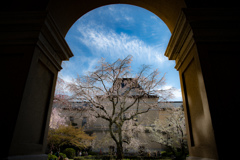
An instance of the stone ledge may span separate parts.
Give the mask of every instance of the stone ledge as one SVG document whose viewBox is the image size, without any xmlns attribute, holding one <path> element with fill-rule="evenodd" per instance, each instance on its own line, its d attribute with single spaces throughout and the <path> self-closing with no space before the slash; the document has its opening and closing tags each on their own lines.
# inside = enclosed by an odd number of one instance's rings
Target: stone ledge
<svg viewBox="0 0 240 160">
<path fill-rule="evenodd" d="M 10 156 L 4 159 L 0 159 L 1 160 L 47 160 L 48 158 L 49 157 L 45 154 L 41 154 L 39 155 L 24 155 L 14 156 Z"/>
<path fill-rule="evenodd" d="M 215 159 L 206 158 L 196 157 L 187 157 L 186 160 L 217 160 Z"/>
</svg>

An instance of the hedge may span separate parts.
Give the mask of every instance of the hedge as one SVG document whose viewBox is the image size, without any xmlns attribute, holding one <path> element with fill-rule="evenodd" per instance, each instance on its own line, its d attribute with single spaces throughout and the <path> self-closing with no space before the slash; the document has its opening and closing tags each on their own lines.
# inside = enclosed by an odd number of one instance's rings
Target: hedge
<svg viewBox="0 0 240 160">
<path fill-rule="evenodd" d="M 73 159 L 75 157 L 76 153 L 74 149 L 72 148 L 67 148 L 63 151 L 64 155 L 65 153 L 66 155 L 69 159 Z"/>
</svg>

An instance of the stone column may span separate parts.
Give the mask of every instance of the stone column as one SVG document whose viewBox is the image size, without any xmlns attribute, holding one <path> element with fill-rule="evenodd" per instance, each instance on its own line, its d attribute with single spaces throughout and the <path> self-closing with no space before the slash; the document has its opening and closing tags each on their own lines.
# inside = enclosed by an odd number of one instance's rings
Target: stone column
<svg viewBox="0 0 240 160">
<path fill-rule="evenodd" d="M 2 75 L 1 94 L 2 103 L 1 108 L 1 113 L 0 120 L 2 133 L 1 152 L 1 158 L 6 159 L 43 160 L 47 160 L 47 155 L 44 155 L 46 147 L 46 142 L 49 120 L 51 112 L 51 108 L 58 71 L 61 70 L 61 62 L 64 60 L 68 60 L 73 55 L 50 15 L 46 12 L 2 12 L 0 15 L 0 50 Z"/>
<path fill-rule="evenodd" d="M 239 38 L 240 34 L 239 29 L 240 25 L 239 14 L 239 10 L 235 9 L 183 9 L 171 38 L 165 54 L 170 60 L 175 60 L 176 64 L 175 68 L 179 71 L 186 119 L 188 139 L 188 145 L 190 153 L 188 160 L 213 159 L 228 159 L 236 154 L 231 154 L 235 145 L 233 139 L 238 125 L 237 121 L 238 114 L 237 101 L 238 91 L 233 89 L 235 87 L 239 88 L 238 75 L 239 71 L 237 65 L 238 64 L 237 53 L 239 53 Z"/>
</svg>

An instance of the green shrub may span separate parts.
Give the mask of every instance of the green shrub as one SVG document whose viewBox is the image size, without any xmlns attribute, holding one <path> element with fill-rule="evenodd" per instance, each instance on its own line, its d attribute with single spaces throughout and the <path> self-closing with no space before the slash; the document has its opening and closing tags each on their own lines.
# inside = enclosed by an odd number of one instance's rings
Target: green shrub
<svg viewBox="0 0 240 160">
<path fill-rule="evenodd" d="M 65 153 L 66 155 L 69 159 L 73 159 L 75 157 L 76 153 L 74 149 L 72 148 L 67 148 L 63 151 L 64 155 Z"/>
<path fill-rule="evenodd" d="M 85 158 L 83 157 L 74 157 L 74 160 L 85 160 Z"/>
<path fill-rule="evenodd" d="M 50 154 L 48 154 L 48 160 L 56 160 L 57 158 L 57 156 Z"/>
<path fill-rule="evenodd" d="M 92 160 L 93 159 L 94 160 L 94 159 L 98 157 L 96 156 L 92 156 L 88 155 L 88 156 L 83 157 L 87 160 L 87 159 Z"/>
<path fill-rule="evenodd" d="M 173 152 L 167 152 L 167 156 L 170 157 L 173 155 Z"/>
<path fill-rule="evenodd" d="M 89 151 L 91 152 L 87 153 L 90 155 L 97 156 L 98 154 L 98 152 Z"/>
<path fill-rule="evenodd" d="M 59 156 L 62 156 L 64 160 L 67 156 L 65 155 L 67 154 L 61 153 L 59 153 Z"/>
<path fill-rule="evenodd" d="M 85 158 L 86 160 L 89 159 L 91 160 L 92 159 L 107 160 L 117 159 L 116 158 L 116 157 L 111 155 L 103 155 L 99 156 L 85 156 Z"/>
<path fill-rule="evenodd" d="M 161 151 L 161 153 L 162 157 L 166 157 L 167 156 L 167 152 L 165 151 Z"/>
</svg>

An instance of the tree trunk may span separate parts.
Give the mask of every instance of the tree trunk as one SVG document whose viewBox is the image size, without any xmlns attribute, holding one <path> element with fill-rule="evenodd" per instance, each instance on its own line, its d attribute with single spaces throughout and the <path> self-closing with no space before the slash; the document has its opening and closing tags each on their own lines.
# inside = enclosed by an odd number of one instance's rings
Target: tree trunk
<svg viewBox="0 0 240 160">
<path fill-rule="evenodd" d="M 122 143 L 121 142 L 117 144 L 117 160 L 122 160 L 123 158 L 123 150 Z"/>
<path fill-rule="evenodd" d="M 123 158 L 123 153 L 122 138 L 122 132 L 121 128 L 122 126 L 119 127 L 118 125 L 118 141 L 117 138 L 114 136 L 112 128 L 113 123 L 110 121 L 109 128 L 110 134 L 114 141 L 115 141 L 117 148 L 117 160 L 122 160 Z"/>
<path fill-rule="evenodd" d="M 123 150 L 122 141 L 123 143 L 122 134 L 122 125 L 118 125 L 118 136 L 119 140 L 117 144 L 117 160 L 122 160 L 123 158 Z"/>
</svg>

